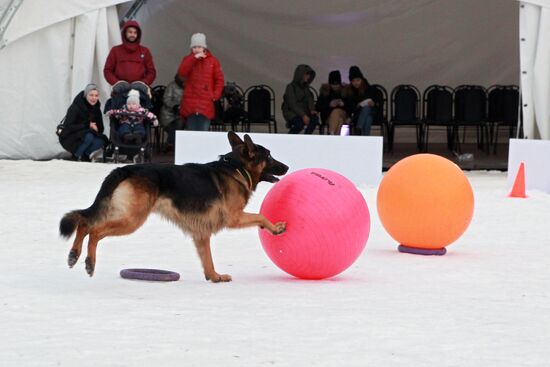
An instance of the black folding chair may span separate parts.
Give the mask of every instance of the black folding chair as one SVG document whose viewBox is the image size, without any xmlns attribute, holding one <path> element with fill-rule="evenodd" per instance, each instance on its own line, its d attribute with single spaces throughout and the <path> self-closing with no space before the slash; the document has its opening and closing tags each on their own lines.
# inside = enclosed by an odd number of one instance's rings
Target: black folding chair
<svg viewBox="0 0 550 367">
<path fill-rule="evenodd" d="M 483 150 L 489 153 L 489 125 L 487 122 L 487 95 L 485 87 L 474 85 L 461 85 L 454 90 L 454 96 L 455 127 L 454 140 L 457 145 L 457 148 L 460 153 L 460 143 L 458 135 L 458 129 L 463 126 L 463 143 L 465 142 L 466 132 L 466 128 L 472 127 L 476 128 L 477 145 L 479 149 Z"/>
<path fill-rule="evenodd" d="M 449 150 L 453 150 L 453 141 L 455 125 L 453 118 L 453 90 L 450 86 L 436 85 L 431 85 L 423 92 L 423 119 L 425 135 L 424 136 L 424 151 L 428 151 L 429 136 L 430 128 L 435 127 L 442 127 L 446 130 L 447 136 L 447 145 Z"/>
<path fill-rule="evenodd" d="M 487 120 L 490 125 L 491 134 L 491 138 L 493 145 L 493 152 L 496 154 L 498 142 L 499 127 L 509 127 L 509 135 L 510 139 L 514 136 L 514 132 L 518 125 L 520 98 L 519 87 L 515 85 L 501 86 L 503 85 L 493 85 L 488 90 L 488 115 Z"/>
<path fill-rule="evenodd" d="M 389 138 L 390 130 L 388 122 L 388 103 L 387 105 L 388 97 L 387 91 L 382 85 L 376 84 L 371 84 L 374 90 L 374 94 L 373 98 L 375 106 L 375 113 L 372 126 L 380 128 L 380 134 L 383 138 L 384 144 L 389 147 Z"/>
<path fill-rule="evenodd" d="M 244 123 L 246 127 L 246 131 L 250 131 L 252 125 L 256 124 L 259 125 L 267 125 L 270 133 L 272 124 L 274 132 L 277 133 L 277 125 L 275 117 L 275 95 L 273 90 L 271 87 L 262 84 L 249 87 L 245 92 L 245 107 L 246 117 Z"/>
<path fill-rule="evenodd" d="M 167 86 L 161 85 L 157 85 L 151 89 L 151 94 L 152 96 L 151 100 L 152 106 L 150 110 L 159 118 L 160 113 L 163 103 L 163 97 Z M 156 127 L 152 127 L 152 143 L 154 148 L 157 152 L 161 151 L 164 141 L 164 129 L 160 125 Z"/>
<path fill-rule="evenodd" d="M 221 119 L 224 125 L 224 132 L 229 124 L 232 131 L 237 131 L 240 124 L 243 131 L 244 129 L 244 123 L 246 115 L 244 103 L 244 98 L 245 94 L 243 89 L 235 83 L 227 83 L 224 89 L 224 92 L 220 101 L 221 113 Z M 229 95 L 228 87 L 232 89 L 231 93 L 236 95 Z M 225 109 L 226 104 L 229 108 Z"/>
<path fill-rule="evenodd" d="M 211 122 L 209 129 L 211 131 L 226 131 L 225 126 L 223 119 L 223 110 L 222 99 L 213 102 L 214 104 L 215 114 L 214 118 Z"/>
<path fill-rule="evenodd" d="M 390 130 L 389 137 L 389 150 L 392 151 L 393 147 L 395 132 L 395 127 L 414 127 L 416 131 L 417 149 L 422 150 L 423 134 L 423 125 L 420 116 L 421 105 L 419 89 L 412 85 L 403 85 L 405 84 L 396 86 L 392 91 L 391 96 L 391 117 L 389 123 Z"/>
</svg>

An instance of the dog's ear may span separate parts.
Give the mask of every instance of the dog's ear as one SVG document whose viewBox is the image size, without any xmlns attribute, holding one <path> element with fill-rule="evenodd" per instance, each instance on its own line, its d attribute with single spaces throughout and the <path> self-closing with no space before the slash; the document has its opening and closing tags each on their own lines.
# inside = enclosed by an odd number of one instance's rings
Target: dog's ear
<svg viewBox="0 0 550 367">
<path fill-rule="evenodd" d="M 232 148 L 239 145 L 244 144 L 244 143 L 238 135 L 232 131 L 229 131 L 228 134 L 228 139 L 230 144 Z"/>
<path fill-rule="evenodd" d="M 254 158 L 254 157 L 256 154 L 257 149 L 255 144 L 254 144 L 252 140 L 248 134 L 245 134 L 244 138 L 244 142 L 246 146 L 247 150 L 246 148 L 247 153 L 250 158 Z"/>
</svg>

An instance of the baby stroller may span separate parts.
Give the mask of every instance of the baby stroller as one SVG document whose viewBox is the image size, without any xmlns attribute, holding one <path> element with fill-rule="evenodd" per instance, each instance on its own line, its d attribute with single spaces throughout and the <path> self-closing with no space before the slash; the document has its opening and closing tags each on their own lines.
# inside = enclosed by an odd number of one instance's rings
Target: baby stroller
<svg viewBox="0 0 550 367">
<path fill-rule="evenodd" d="M 119 163 L 121 159 L 121 154 L 129 158 L 133 157 L 134 163 L 138 163 L 151 162 L 152 156 L 152 152 L 151 135 L 152 137 L 151 121 L 145 119 L 143 122 L 146 132 L 145 138 L 140 140 L 136 139 L 132 141 L 125 141 L 118 133 L 121 123 L 121 119 L 125 116 L 133 116 L 132 112 L 120 112 L 109 117 L 110 123 L 110 139 L 111 143 L 106 150 L 106 155 L 112 157 L 114 163 Z M 114 95 L 105 103 L 104 114 L 111 110 L 115 110 L 122 109 L 126 102 L 128 92 L 118 95 Z M 140 105 L 145 108 L 149 109 L 152 105 L 151 100 L 148 95 L 140 92 Z"/>
</svg>

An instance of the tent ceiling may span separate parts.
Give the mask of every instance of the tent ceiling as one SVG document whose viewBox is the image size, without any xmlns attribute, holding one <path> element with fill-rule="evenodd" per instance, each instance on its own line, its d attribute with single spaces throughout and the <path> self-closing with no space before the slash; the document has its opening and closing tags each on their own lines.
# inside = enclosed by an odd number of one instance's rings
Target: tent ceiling
<svg viewBox="0 0 550 367">
<path fill-rule="evenodd" d="M 530 4 L 546 7 L 550 7 L 550 0 L 517 0 L 520 2 L 527 3 L 532 3 Z"/>
</svg>

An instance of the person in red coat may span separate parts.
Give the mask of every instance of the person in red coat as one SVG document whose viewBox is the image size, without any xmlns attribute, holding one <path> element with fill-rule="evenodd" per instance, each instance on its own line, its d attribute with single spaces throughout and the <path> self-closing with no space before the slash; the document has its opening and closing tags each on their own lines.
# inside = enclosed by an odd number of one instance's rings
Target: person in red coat
<svg viewBox="0 0 550 367">
<path fill-rule="evenodd" d="M 131 20 L 124 24 L 121 31 L 122 40 L 122 44 L 116 46 L 111 49 L 106 61 L 104 68 L 104 76 L 108 83 L 112 85 L 114 93 L 123 93 L 132 89 L 136 89 L 147 94 L 149 93 L 149 87 L 155 79 L 156 75 L 156 71 L 151 53 L 148 48 L 140 44 L 142 30 L 136 21 Z"/>
<path fill-rule="evenodd" d="M 178 74 L 181 79 L 185 81 L 185 86 L 180 107 L 180 114 L 185 122 L 185 126 L 186 130 L 205 131 L 209 129 L 211 121 L 215 116 L 215 109 L 214 102 L 221 98 L 224 85 L 224 78 L 220 63 L 207 48 L 206 39 L 205 35 L 201 33 L 197 33 L 192 35 L 190 44 L 191 52 L 183 58 L 178 70 Z"/>
</svg>

